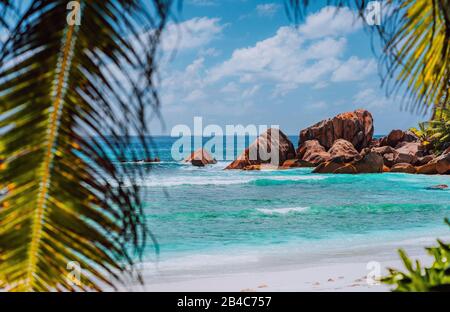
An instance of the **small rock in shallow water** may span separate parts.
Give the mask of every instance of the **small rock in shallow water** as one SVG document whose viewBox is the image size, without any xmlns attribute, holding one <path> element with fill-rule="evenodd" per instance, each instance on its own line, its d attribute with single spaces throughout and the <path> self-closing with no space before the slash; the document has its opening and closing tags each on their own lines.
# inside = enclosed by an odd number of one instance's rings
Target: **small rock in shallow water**
<svg viewBox="0 0 450 312">
<path fill-rule="evenodd" d="M 434 190 L 443 190 L 448 189 L 448 185 L 442 184 L 441 185 L 437 185 L 428 187 L 425 189 Z"/>
</svg>

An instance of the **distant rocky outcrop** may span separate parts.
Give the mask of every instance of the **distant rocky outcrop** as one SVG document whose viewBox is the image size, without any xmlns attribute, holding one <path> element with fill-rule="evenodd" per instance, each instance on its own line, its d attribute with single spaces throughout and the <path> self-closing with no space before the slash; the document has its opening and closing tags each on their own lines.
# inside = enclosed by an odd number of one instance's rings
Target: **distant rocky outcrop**
<svg viewBox="0 0 450 312">
<path fill-rule="evenodd" d="M 368 111 L 360 109 L 353 112 L 343 113 L 315 124 L 301 131 L 299 139 L 299 146 L 296 153 L 292 144 L 284 133 L 276 129 L 270 129 L 259 137 L 231 164 L 226 169 L 260 170 L 264 168 L 273 169 L 284 169 L 304 167 L 315 167 L 313 173 L 327 173 L 346 174 L 396 172 L 423 174 L 450 174 L 450 147 L 439 156 L 432 154 L 422 144 L 417 136 L 410 131 L 393 130 L 386 136 L 380 139 L 373 139 L 374 128 L 372 115 Z M 271 148 L 269 143 L 272 139 L 271 133 L 276 130 L 279 135 L 272 144 L 279 147 L 277 158 L 275 162 L 270 158 Z M 257 149 L 263 146 L 262 153 Z"/>
<path fill-rule="evenodd" d="M 224 169 L 244 169 L 247 167 L 264 164 L 270 164 L 273 166 L 281 166 L 286 160 L 295 158 L 295 150 L 293 144 L 285 134 L 280 130 L 275 128 L 271 128 L 258 137 L 239 157 Z"/>
<path fill-rule="evenodd" d="M 188 162 L 190 162 L 193 166 L 202 167 L 209 164 L 213 164 L 217 163 L 216 159 L 215 159 L 206 151 L 202 148 L 200 148 L 195 151 L 191 153 L 192 154 L 183 161 Z"/>
<path fill-rule="evenodd" d="M 373 125 L 373 119 L 371 114 L 366 110 L 359 109 L 353 112 L 348 112 L 340 114 L 332 118 L 320 121 L 312 126 L 305 129 L 300 132 L 299 145 L 300 146 L 305 142 L 309 140 L 317 140 L 326 150 L 330 149 L 336 140 L 341 139 L 349 141 L 359 151 L 366 147 L 368 147 L 372 140 L 374 130 Z"/>
</svg>

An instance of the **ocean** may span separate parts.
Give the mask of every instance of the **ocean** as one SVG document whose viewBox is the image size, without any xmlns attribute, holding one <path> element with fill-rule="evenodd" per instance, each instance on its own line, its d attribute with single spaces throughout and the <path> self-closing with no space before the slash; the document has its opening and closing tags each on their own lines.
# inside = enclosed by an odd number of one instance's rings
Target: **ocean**
<svg viewBox="0 0 450 312">
<path fill-rule="evenodd" d="M 173 143 L 178 139 L 169 137 L 153 137 L 153 155 L 160 158 L 161 162 L 152 164 L 148 175 L 139 181 L 143 191 L 144 208 L 149 228 L 158 242 L 157 250 L 150 240 L 144 256 L 145 261 L 175 263 L 182 267 L 190 264 L 182 259 L 197 259 L 196 266 L 213 262 L 220 265 L 217 259 L 242 261 L 261 251 L 271 251 L 275 254 L 287 253 L 291 250 L 303 250 L 305 254 L 327 249 L 351 248 L 355 246 L 371 246 L 386 242 L 427 237 L 449 237 L 450 230 L 444 223 L 444 218 L 450 215 L 450 190 L 431 190 L 426 188 L 439 184 L 450 184 L 450 176 L 430 176 L 395 173 L 348 175 L 313 174 L 311 168 L 304 168 L 285 170 L 257 171 L 223 170 L 232 160 L 220 161 L 216 164 L 200 168 L 172 159 L 171 150 Z M 240 153 L 249 142 L 238 145 L 236 153 Z M 298 136 L 290 136 L 291 141 L 296 145 Z M 233 147 L 224 145 L 224 149 L 233 149 Z"/>
</svg>

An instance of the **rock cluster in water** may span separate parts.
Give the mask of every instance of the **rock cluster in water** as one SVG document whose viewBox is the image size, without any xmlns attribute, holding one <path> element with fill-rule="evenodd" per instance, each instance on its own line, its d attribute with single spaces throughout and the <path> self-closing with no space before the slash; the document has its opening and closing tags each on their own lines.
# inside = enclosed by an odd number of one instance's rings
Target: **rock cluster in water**
<svg viewBox="0 0 450 312">
<path fill-rule="evenodd" d="M 217 163 L 216 159 L 215 159 L 206 151 L 202 148 L 201 148 L 191 153 L 191 155 L 187 157 L 184 161 L 186 162 L 190 162 L 193 166 L 202 167 L 209 164 L 213 164 Z"/>
<path fill-rule="evenodd" d="M 426 174 L 450 174 L 450 147 L 440 155 L 431 154 L 421 143 L 419 139 L 410 131 L 392 130 L 387 136 L 380 139 L 373 139 L 373 117 L 367 110 L 360 109 L 353 112 L 342 113 L 332 118 L 327 119 L 300 131 L 299 140 L 299 146 L 296 151 L 286 135 L 278 129 L 269 129 L 259 137 L 233 162 L 226 169 L 258 170 L 267 167 L 274 166 L 278 168 L 315 167 L 314 173 L 327 173 L 346 174 L 396 172 Z M 268 160 L 267 155 L 259 155 L 258 147 L 262 145 L 268 147 L 267 152 L 270 153 L 270 143 L 274 144 L 279 147 L 279 153 L 277 161 Z M 272 139 L 272 131 L 277 131 L 277 140 Z M 257 157 L 249 157 L 253 151 Z"/>
<path fill-rule="evenodd" d="M 228 169 L 259 169 L 262 165 L 279 167 L 283 165 L 285 161 L 295 158 L 296 154 L 293 144 L 281 130 L 274 128 L 270 128 L 261 135 L 234 161 L 225 168 Z M 271 159 L 272 148 L 273 146 L 278 147 L 278 159 L 275 160 Z"/>
</svg>

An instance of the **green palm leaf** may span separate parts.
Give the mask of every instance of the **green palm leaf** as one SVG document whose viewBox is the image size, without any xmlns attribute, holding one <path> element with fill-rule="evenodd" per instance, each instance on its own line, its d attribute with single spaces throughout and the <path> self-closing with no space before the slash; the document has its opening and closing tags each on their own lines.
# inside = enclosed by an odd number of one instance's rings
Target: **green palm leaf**
<svg viewBox="0 0 450 312">
<path fill-rule="evenodd" d="M 409 104 L 411 108 L 447 106 L 450 76 L 450 3 L 446 0 L 424 0 L 418 1 L 406 0 L 401 2 L 396 12 L 401 17 L 395 31 L 386 43 L 385 48 L 387 58 L 391 58 L 392 62 L 387 62 L 387 77 L 396 76 L 396 86 L 405 86 L 410 100 Z"/>
<path fill-rule="evenodd" d="M 0 190 L 4 190 L 0 198 L 0 287 L 14 291 L 85 290 L 100 290 L 107 285 L 114 287 L 123 279 L 123 273 L 133 273 L 133 259 L 130 249 L 141 251 L 145 241 L 146 232 L 136 180 L 143 172 L 118 161 L 139 152 L 132 148 L 132 132 L 142 139 L 144 149 L 139 155 L 149 156 L 148 143 L 143 138 L 147 130 L 145 122 L 146 107 L 157 104 L 152 78 L 153 66 L 152 62 L 159 36 L 167 18 L 171 1 L 154 0 L 149 3 L 131 0 L 80 1 L 81 25 L 67 24 L 67 0 L 33 0 L 17 19 L 1 18 L 10 33 L 3 47 L 0 56 L 0 158 Z M 68 277 L 68 264 L 77 262 L 82 269 L 81 282 Z M 10 1 L 0 1 L 1 11 L 14 10 Z M 144 31 L 146 26 L 150 30 L 146 39 L 139 39 L 138 30 Z"/>
</svg>

